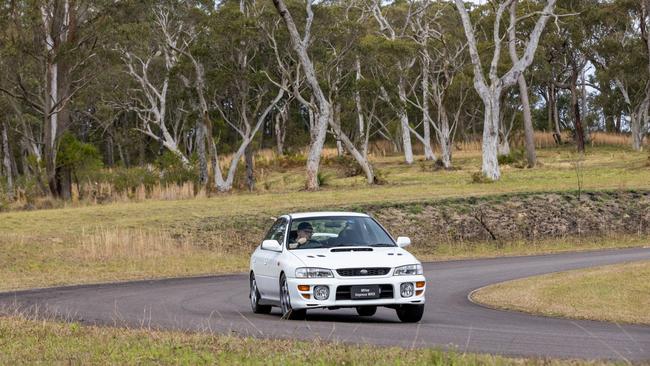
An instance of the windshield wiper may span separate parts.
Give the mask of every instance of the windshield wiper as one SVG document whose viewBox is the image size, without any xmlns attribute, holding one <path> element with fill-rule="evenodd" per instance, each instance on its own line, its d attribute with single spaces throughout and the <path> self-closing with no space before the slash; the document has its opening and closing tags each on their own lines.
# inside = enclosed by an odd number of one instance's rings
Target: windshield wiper
<svg viewBox="0 0 650 366">
<path fill-rule="evenodd" d="M 375 247 L 392 247 L 396 246 L 394 244 L 384 243 L 379 243 L 375 244 L 372 244 L 368 246 Z"/>
</svg>

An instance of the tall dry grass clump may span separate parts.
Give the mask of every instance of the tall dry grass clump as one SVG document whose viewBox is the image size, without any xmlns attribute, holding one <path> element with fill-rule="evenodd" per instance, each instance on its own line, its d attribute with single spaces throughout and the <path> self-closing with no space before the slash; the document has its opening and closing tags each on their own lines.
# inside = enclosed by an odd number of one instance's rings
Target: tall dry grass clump
<svg viewBox="0 0 650 366">
<path fill-rule="evenodd" d="M 100 228 L 95 231 L 82 233 L 80 239 L 80 247 L 77 253 L 81 259 L 93 261 L 101 261 L 117 259 L 143 259 L 160 257 L 179 256 L 189 253 L 192 249 L 191 240 L 182 237 L 174 238 L 167 232 L 163 230 L 151 230 L 116 228 Z"/>
</svg>

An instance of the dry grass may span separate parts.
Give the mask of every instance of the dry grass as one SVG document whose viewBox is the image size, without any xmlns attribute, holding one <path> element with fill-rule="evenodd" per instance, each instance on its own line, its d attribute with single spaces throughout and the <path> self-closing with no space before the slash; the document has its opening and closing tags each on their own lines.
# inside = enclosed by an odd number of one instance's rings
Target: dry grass
<svg viewBox="0 0 650 366">
<path fill-rule="evenodd" d="M 604 145 L 627 147 L 631 145 L 631 138 L 628 134 L 623 134 L 603 132 L 592 132 L 590 142 L 592 146 L 606 146 Z M 398 154 L 395 150 L 391 142 L 386 140 L 380 140 L 372 143 L 370 150 L 371 155 L 378 157 L 383 157 Z M 539 131 L 535 131 L 534 136 L 535 145 L 537 149 L 556 148 L 557 146 L 552 132 Z M 481 151 L 482 145 L 480 138 L 476 138 L 465 141 L 459 141 L 454 144 L 454 153 L 463 151 L 472 152 Z M 516 134 L 510 139 L 511 148 L 524 148 L 524 138 L 522 134 Z M 413 149 L 415 154 L 423 155 L 423 148 L 421 144 L 414 144 Z M 564 142 L 572 142 L 572 137 L 569 132 L 566 132 L 561 135 Z"/>
<path fill-rule="evenodd" d="M 496 308 L 521 311 L 544 315 L 627 323 L 650 324 L 650 261 L 643 261 L 551 274 L 512 281 L 486 287 L 472 294 L 473 300 Z"/>
<path fill-rule="evenodd" d="M 80 245 L 77 254 L 80 259 L 86 261 L 97 261 L 129 258 L 138 259 L 143 259 L 170 256 L 184 256 L 193 249 L 190 241 L 185 238 L 178 240 L 171 237 L 167 232 L 160 230 L 126 229 L 116 228 L 112 229 L 100 228 L 91 233 L 82 232 L 80 239 Z"/>
<path fill-rule="evenodd" d="M 226 335 L 200 334 L 142 329 L 110 328 L 34 320 L 20 317 L 0 317 L 0 340 L 2 347 L 0 354 L 0 364 L 12 365 L 19 364 L 78 364 L 91 365 L 118 364 L 122 365 L 147 364 L 199 365 L 208 364 L 235 365 L 453 365 L 461 366 L 470 365 L 543 365 L 547 366 L 562 365 L 612 365 L 616 363 L 605 361 L 557 360 L 510 358 L 499 356 L 464 353 L 431 349 L 408 349 L 396 347 L 381 347 L 369 345 L 353 345 L 322 341 L 303 341 L 238 337 Z"/>
<path fill-rule="evenodd" d="M 161 229 L 149 229 L 109 228 L 101 227 L 93 230 L 85 229 L 79 234 L 51 235 L 44 233 L 22 234 L 9 234 L 0 238 L 0 290 L 10 290 L 24 288 L 142 279 L 239 272 L 245 269 L 248 264 L 249 251 L 241 246 L 229 248 L 225 246 L 228 232 L 218 233 L 224 235 L 223 246 L 208 248 L 192 236 L 176 235 Z"/>
</svg>

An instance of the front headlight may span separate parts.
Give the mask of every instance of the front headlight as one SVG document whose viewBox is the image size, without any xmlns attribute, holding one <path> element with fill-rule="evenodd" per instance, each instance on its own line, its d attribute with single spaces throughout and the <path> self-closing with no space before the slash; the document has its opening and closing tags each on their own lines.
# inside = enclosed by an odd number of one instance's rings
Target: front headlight
<svg viewBox="0 0 650 366">
<path fill-rule="evenodd" d="M 423 270 L 422 265 L 418 264 L 411 264 L 413 265 L 408 265 L 397 267 L 395 268 L 394 272 L 394 276 L 411 275 L 421 275 L 423 274 Z"/>
<path fill-rule="evenodd" d="M 328 269 L 320 268 L 302 267 L 296 269 L 295 274 L 295 278 L 329 278 L 333 277 L 332 271 Z"/>
</svg>

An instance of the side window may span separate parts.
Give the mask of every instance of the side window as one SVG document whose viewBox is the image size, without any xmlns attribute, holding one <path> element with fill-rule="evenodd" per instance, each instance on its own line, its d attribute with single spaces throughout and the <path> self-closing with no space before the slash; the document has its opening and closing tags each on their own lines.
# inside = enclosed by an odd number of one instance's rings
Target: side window
<svg viewBox="0 0 650 366">
<path fill-rule="evenodd" d="M 265 240 L 276 240 L 282 245 L 284 241 L 288 220 L 284 218 L 280 218 L 275 222 L 269 230 L 264 239 Z"/>
</svg>

